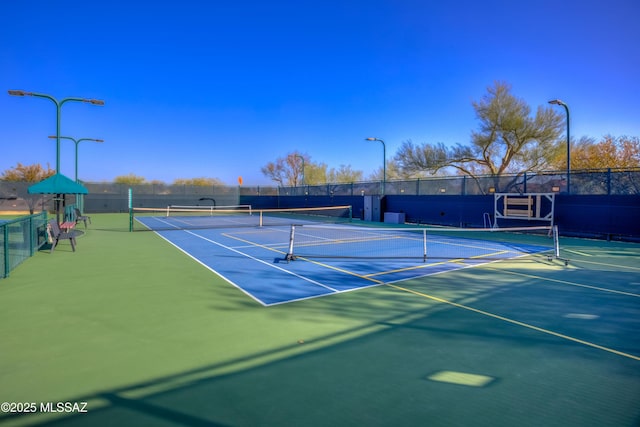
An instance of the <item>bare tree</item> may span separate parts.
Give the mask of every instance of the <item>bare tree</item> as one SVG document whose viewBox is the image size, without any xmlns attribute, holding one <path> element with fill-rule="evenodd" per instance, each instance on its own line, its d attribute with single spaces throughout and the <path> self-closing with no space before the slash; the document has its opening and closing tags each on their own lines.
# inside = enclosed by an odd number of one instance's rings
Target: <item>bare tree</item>
<svg viewBox="0 0 640 427">
<path fill-rule="evenodd" d="M 274 162 L 270 162 L 260 169 L 263 174 L 281 186 L 296 186 L 302 183 L 302 176 L 303 178 L 305 164 L 310 163 L 308 157 L 296 151 L 279 158 Z"/>
</svg>

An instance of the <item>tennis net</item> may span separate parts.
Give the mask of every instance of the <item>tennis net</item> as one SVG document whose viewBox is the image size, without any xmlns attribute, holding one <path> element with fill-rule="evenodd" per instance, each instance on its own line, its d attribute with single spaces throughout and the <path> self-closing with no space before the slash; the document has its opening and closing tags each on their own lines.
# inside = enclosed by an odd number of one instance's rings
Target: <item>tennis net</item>
<svg viewBox="0 0 640 427">
<path fill-rule="evenodd" d="M 288 226 L 295 224 L 339 223 L 350 222 L 352 218 L 352 211 L 351 206 L 334 206 L 307 208 L 270 209 L 256 209 L 246 205 L 240 209 L 199 208 L 195 209 L 170 206 L 166 208 L 131 208 L 130 213 L 131 230 L 167 230 L 248 227 L 281 226 Z"/>
<path fill-rule="evenodd" d="M 240 204 L 238 205 L 226 205 L 222 206 L 212 205 L 205 206 L 199 205 L 169 205 L 167 208 L 167 216 L 170 216 L 173 211 L 174 214 L 180 210 L 208 211 L 221 210 L 248 210 L 250 213 L 253 207 L 249 204 Z"/>
<path fill-rule="evenodd" d="M 560 258 L 557 226 L 526 227 L 493 229 L 449 228 L 371 228 L 351 226 L 291 225 L 286 260 L 294 260 L 298 258 L 396 258 L 419 259 L 425 262 L 429 259 L 468 260 L 472 259 L 485 260 L 514 258 L 535 253 L 546 253 L 549 258 Z"/>
</svg>

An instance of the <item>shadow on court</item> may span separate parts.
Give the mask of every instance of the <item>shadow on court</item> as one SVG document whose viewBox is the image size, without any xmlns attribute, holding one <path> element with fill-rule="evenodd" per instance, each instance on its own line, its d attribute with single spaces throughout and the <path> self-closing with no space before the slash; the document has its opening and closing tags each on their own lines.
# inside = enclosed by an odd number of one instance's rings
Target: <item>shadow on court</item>
<svg viewBox="0 0 640 427">
<path fill-rule="evenodd" d="M 565 243 L 572 250 L 570 266 L 538 260 L 512 260 L 266 308 L 152 233 L 109 233 L 110 216 L 97 216 L 75 253 L 38 254 L 18 268 L 0 287 L 0 331 L 4 337 L 0 367 L 0 401 L 87 402 L 87 413 L 0 414 L 0 426 L 375 426 L 637 426 L 640 419 L 640 274 L 638 246 L 576 240 Z M 65 278 L 52 285 L 51 272 L 63 268 Z M 261 276 L 245 267 L 245 272 L 260 287 Z M 114 216 L 111 223 L 118 230 L 122 220 Z M 242 273 L 241 263 L 232 267 Z"/>
<path fill-rule="evenodd" d="M 375 426 L 401 425 L 458 426 L 631 426 L 638 422 L 640 387 L 639 361 L 465 309 L 420 298 L 397 289 L 386 287 L 375 289 L 265 309 L 292 321 L 301 318 L 315 318 L 329 310 L 359 318 L 372 317 L 361 327 L 293 343 L 286 346 L 171 376 L 68 400 L 89 402 L 89 413 L 69 415 L 52 421 L 32 420 L 31 425 L 47 426 L 124 425 L 244 426 L 267 425 L 290 426 L 362 425 Z M 462 286 L 472 275 L 457 271 L 453 278 L 432 278 L 429 284 L 417 283 L 411 289 L 491 313 L 561 334 L 640 355 L 640 340 L 636 337 L 638 302 L 592 290 L 522 281 L 515 284 L 493 274 L 498 284 L 481 280 Z M 565 316 L 573 312 L 599 313 L 607 322 Z M 479 277 L 490 281 L 491 272 L 482 271 Z M 3 417 L 0 426 L 16 417 Z M 390 315 L 382 316 L 376 310 L 385 310 Z"/>
</svg>

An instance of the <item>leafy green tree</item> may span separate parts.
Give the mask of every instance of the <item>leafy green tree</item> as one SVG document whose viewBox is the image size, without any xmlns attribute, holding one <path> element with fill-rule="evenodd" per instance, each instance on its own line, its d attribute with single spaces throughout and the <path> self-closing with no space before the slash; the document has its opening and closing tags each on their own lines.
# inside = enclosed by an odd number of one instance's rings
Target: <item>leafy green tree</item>
<svg viewBox="0 0 640 427">
<path fill-rule="evenodd" d="M 25 165 L 17 162 L 17 166 L 7 170 L 0 176 L 0 180 L 15 182 L 39 182 L 55 174 L 55 170 L 50 168 L 48 163 L 46 169 L 39 164 Z"/>
<path fill-rule="evenodd" d="M 173 185 L 197 186 L 221 186 L 225 184 L 222 181 L 216 178 L 198 177 L 200 178 L 182 179 L 178 179 L 174 180 Z"/>
<path fill-rule="evenodd" d="M 488 174 L 494 177 L 495 188 L 499 189 L 501 175 L 508 173 L 516 174 L 505 187 L 509 188 L 526 172 L 546 169 L 561 147 L 559 140 L 564 124 L 564 116 L 548 106 L 538 107 L 535 116 L 531 116 L 531 109 L 526 102 L 512 95 L 510 85 L 502 82 L 495 82 L 493 86 L 487 87 L 487 93 L 480 101 L 472 103 L 480 124 L 478 131 L 472 132 L 470 145 L 463 145 L 459 143 L 452 147 L 447 147 L 442 143 L 417 145 L 409 141 L 404 142 L 398 151 L 395 158 L 399 163 L 403 172 L 409 174 L 427 171 L 435 173 L 445 168 L 452 168 L 475 179 L 481 174 Z"/>
<path fill-rule="evenodd" d="M 355 182 L 363 180 L 363 171 L 354 171 L 350 165 L 340 165 L 338 169 L 331 168 L 327 175 L 327 181 L 331 183 L 348 183 Z"/>
<path fill-rule="evenodd" d="M 310 185 L 321 185 L 327 183 L 327 174 L 328 166 L 324 163 L 318 163 L 310 162 L 309 164 L 305 164 L 305 184 Z"/>
<path fill-rule="evenodd" d="M 131 174 L 118 176 L 114 178 L 114 183 L 131 185 L 142 184 L 146 183 L 146 179 L 144 177 L 138 176 L 132 173 L 129 173 Z"/>
</svg>

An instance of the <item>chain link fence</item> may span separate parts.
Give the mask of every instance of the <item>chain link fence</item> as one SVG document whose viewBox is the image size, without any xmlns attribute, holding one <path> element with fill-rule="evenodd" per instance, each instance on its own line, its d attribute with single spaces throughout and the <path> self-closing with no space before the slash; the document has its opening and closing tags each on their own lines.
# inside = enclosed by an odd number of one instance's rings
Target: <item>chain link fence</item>
<svg viewBox="0 0 640 427">
<path fill-rule="evenodd" d="M 46 230 L 47 212 L 41 212 L 37 214 L 24 216 L 9 220 L 0 220 L 0 278 L 7 277 L 12 270 L 34 254 L 36 250 L 42 246 L 46 241 Z"/>
<path fill-rule="evenodd" d="M 157 207 L 163 203 L 193 205 L 212 205 L 225 206 L 237 204 L 242 196 L 329 196 L 402 195 L 418 196 L 423 195 L 481 195 L 512 192 L 521 193 L 558 193 L 567 194 L 567 172 L 553 172 L 510 174 L 499 176 L 459 176 L 435 177 L 406 180 L 375 181 L 296 186 L 210 186 L 151 184 L 83 183 L 90 193 L 86 197 L 86 210 L 96 212 L 123 212 L 127 210 L 127 196 L 129 188 L 133 190 L 135 206 Z M 628 169 L 605 169 L 572 172 L 570 178 L 570 195 L 640 195 L 640 168 Z M 54 195 L 29 195 L 27 189 L 34 183 L 0 181 L 0 211 L 26 210 L 32 212 L 53 209 Z M 73 196 L 67 196 L 68 203 L 74 203 Z"/>
<path fill-rule="evenodd" d="M 340 195 L 382 195 L 384 190 L 384 195 L 483 195 L 495 193 L 567 193 L 567 172 L 541 172 L 539 173 L 507 174 L 500 176 L 480 176 L 476 177 L 464 176 L 423 178 L 411 180 L 395 180 L 383 182 L 364 182 L 341 184 L 329 184 L 313 186 L 281 187 L 277 188 L 277 195 L 321 195 L 325 196 Z M 609 169 L 572 172 L 570 178 L 570 194 L 579 195 L 640 195 L 640 168 L 623 170 Z M 260 187 L 241 189 L 243 195 L 260 195 Z"/>
</svg>

